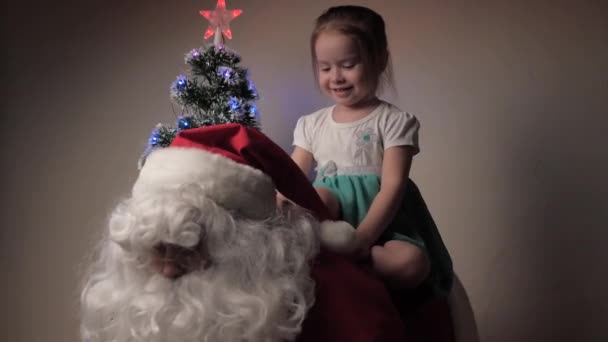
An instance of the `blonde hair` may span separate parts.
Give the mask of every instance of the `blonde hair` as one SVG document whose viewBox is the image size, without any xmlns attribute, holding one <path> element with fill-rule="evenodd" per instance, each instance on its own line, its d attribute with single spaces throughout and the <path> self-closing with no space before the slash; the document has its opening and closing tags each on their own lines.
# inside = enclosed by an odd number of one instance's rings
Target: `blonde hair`
<svg viewBox="0 0 608 342">
<path fill-rule="evenodd" d="M 393 78 L 384 20 L 378 13 L 366 7 L 349 5 L 332 7 L 327 10 L 317 18 L 310 42 L 313 70 L 316 81 L 318 81 L 318 64 L 315 49 L 316 41 L 322 32 L 335 31 L 350 37 L 356 45 L 365 68 L 366 78 L 374 84 L 376 90 L 382 90 L 386 84 L 394 91 L 395 88 Z"/>
</svg>

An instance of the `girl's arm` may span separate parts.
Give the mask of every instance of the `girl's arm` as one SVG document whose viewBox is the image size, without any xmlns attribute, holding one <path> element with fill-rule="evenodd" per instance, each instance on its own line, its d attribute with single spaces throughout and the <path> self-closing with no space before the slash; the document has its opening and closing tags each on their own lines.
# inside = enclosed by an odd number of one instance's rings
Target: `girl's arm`
<svg viewBox="0 0 608 342">
<path fill-rule="evenodd" d="M 409 146 L 396 146 L 391 147 L 384 151 L 384 157 L 382 165 L 381 183 L 381 187 L 379 192 L 373 201 L 369 210 L 365 217 L 358 227 L 356 231 L 358 243 L 358 251 L 362 253 L 366 256 L 369 252 L 371 246 L 380 236 L 393 219 L 401 206 L 404 192 L 404 188 L 409 177 L 413 154 L 413 148 Z"/>
<path fill-rule="evenodd" d="M 314 159 L 312 153 L 300 147 L 296 146 L 293 151 L 291 157 L 304 173 L 308 178 L 312 170 Z"/>
</svg>

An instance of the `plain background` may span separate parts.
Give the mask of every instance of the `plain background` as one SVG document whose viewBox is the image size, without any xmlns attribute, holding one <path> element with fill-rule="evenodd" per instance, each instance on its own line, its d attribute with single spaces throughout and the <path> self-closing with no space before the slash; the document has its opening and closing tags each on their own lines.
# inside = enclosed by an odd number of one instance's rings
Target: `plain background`
<svg viewBox="0 0 608 342">
<path fill-rule="evenodd" d="M 483 341 L 608 341 L 608 268 L 607 193 L 608 157 L 605 132 L 608 127 L 608 3 L 604 1 L 457 1 L 351 1 L 380 11 L 387 23 L 398 94 L 388 98 L 421 120 L 421 154 L 415 158 L 412 177 L 419 184 L 454 259 L 455 267 L 470 297 Z M 2 159 L 0 255 L 1 284 L 0 339 L 13 342 L 77 341 L 79 273 L 114 204 L 128 193 L 137 175 L 136 162 L 155 123 L 175 123 L 169 97 L 169 84 L 184 70 L 183 55 L 191 49 L 201 46 L 207 23 L 197 10 L 215 8 L 215 0 L 86 0 L 24 1 L 8 0 L 2 2 L 2 86 L 0 148 Z M 242 8 L 245 13 L 231 23 L 234 39 L 227 44 L 241 54 L 262 97 L 259 103 L 263 131 L 289 151 L 296 118 L 328 104 L 316 89 L 311 72 L 308 41 L 314 18 L 328 7 L 345 1 L 228 0 L 228 8 Z"/>
</svg>

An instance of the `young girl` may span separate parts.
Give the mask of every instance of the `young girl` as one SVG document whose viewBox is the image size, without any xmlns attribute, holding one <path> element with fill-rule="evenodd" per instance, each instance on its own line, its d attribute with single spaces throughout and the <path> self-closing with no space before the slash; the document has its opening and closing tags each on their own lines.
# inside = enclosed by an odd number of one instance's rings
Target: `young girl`
<svg viewBox="0 0 608 342">
<path fill-rule="evenodd" d="M 330 8 L 318 18 L 311 39 L 311 50 L 315 76 L 323 93 L 334 101 L 335 105 L 302 117 L 298 120 L 294 134 L 293 159 L 307 175 L 311 173 L 313 164 L 317 164 L 317 174 L 314 186 L 335 219 L 344 219 L 356 227 L 357 245 L 355 256 L 362 259 L 371 258 L 373 268 L 394 288 L 416 288 L 426 281 L 437 290 L 447 291 L 451 285 L 452 273 L 450 257 L 416 187 L 408 178 L 413 156 L 419 152 L 418 141 L 419 124 L 417 118 L 378 98 L 376 94 L 381 85 L 383 76 L 391 81 L 389 55 L 384 22 L 381 16 L 368 8 L 356 6 L 339 6 Z M 279 202 L 287 200 L 279 194 Z"/>
</svg>

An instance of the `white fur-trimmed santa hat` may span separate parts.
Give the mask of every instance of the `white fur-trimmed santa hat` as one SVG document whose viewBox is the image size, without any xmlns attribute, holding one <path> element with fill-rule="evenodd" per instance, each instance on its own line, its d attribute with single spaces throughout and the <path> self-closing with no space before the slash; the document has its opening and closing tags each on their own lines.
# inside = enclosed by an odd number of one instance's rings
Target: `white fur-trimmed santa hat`
<svg viewBox="0 0 608 342">
<path fill-rule="evenodd" d="M 275 189 L 299 206 L 309 210 L 321 220 L 321 238 L 326 247 L 338 251 L 349 251 L 354 243 L 354 228 L 349 224 L 342 221 L 335 222 L 325 221 L 329 217 L 327 209 L 302 171 L 282 149 L 257 129 L 237 124 L 225 124 L 184 130 L 177 135 L 169 147 L 155 150 L 148 155 L 133 188 L 133 196 L 137 197 L 152 192 L 172 190 L 184 186 L 195 185 L 203 189 L 205 195 L 222 207 L 253 219 L 262 219 L 272 216 L 276 210 L 276 194 Z"/>
</svg>

